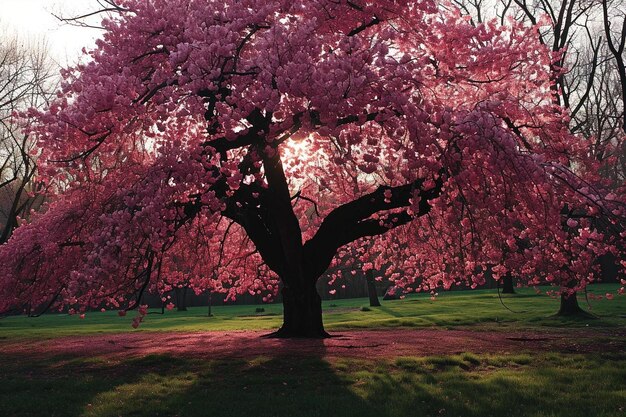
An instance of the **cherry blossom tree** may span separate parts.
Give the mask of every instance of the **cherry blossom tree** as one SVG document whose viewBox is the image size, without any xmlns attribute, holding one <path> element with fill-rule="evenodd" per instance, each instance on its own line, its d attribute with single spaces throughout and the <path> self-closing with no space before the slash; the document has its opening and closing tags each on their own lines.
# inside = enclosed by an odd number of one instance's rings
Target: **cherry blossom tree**
<svg viewBox="0 0 626 417">
<path fill-rule="evenodd" d="M 540 35 L 541 42 L 549 46 L 557 58 L 553 63 L 554 89 L 554 100 L 568 110 L 570 131 L 579 135 L 580 140 L 587 142 L 588 153 L 602 162 L 600 169 L 605 177 L 614 176 L 613 187 L 620 188 L 620 156 L 623 152 L 624 135 L 619 126 L 621 106 L 617 103 L 620 89 L 612 84 L 618 71 L 614 71 L 606 55 L 611 46 L 611 41 L 596 22 L 602 14 L 606 19 L 607 13 L 602 13 L 602 3 L 580 0 L 541 0 L 537 2 L 528 2 L 524 0 L 514 0 L 514 4 L 505 10 L 517 19 L 525 19 L 535 24 L 543 16 L 550 24 L 545 26 Z M 574 314 L 583 313 L 576 300 L 576 294 L 566 291 L 561 294 L 561 303 L 559 314 Z M 604 230 L 610 233 L 620 232 L 619 227 L 617 231 Z M 604 91 L 607 85 L 610 92 Z"/>
<path fill-rule="evenodd" d="M 144 290 L 165 294 L 180 283 L 231 297 L 250 292 L 271 301 L 281 294 L 285 321 L 275 336 L 325 337 L 317 280 L 332 265 L 357 257 L 363 271 L 378 270 L 405 291 L 428 291 L 460 285 L 481 286 L 488 266 L 498 280 L 512 270 L 529 285 L 551 282 L 573 293 L 595 279 L 592 259 L 616 248 L 592 220 L 598 215 L 609 229 L 623 227 L 625 206 L 621 195 L 609 193 L 585 147 L 567 130 L 568 113 L 554 101 L 554 55 L 539 41 L 537 27 L 515 22 L 504 28 L 494 20 L 472 25 L 451 3 L 430 1 L 303 0 L 289 1 L 126 0 L 115 3 L 118 13 L 103 20 L 105 32 L 87 63 L 63 71 L 64 85 L 46 111 L 29 111 L 39 122 L 29 133 L 38 138 L 45 176 L 56 191 L 46 211 L 18 229 L 8 244 L 0 247 L 0 310 L 54 307 L 82 313 L 91 308 L 137 309 L 136 326 L 147 312 L 140 302 Z"/>
</svg>

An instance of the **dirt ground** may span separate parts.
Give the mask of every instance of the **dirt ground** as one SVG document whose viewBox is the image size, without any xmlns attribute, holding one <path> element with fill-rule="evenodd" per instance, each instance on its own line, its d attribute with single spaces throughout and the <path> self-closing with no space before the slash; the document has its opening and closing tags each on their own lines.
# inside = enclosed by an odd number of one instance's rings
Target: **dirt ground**
<svg viewBox="0 0 626 417">
<path fill-rule="evenodd" d="M 169 332 L 143 332 L 72 337 L 64 337 L 46 340 L 12 340 L 0 341 L 0 351 L 5 358 L 12 357 L 44 358 L 54 356 L 126 358 L 155 354 L 183 355 L 187 357 L 216 358 L 250 358 L 260 356 L 296 356 L 379 358 L 405 356 L 419 356 L 453 354 L 464 352 L 487 353 L 508 353 L 528 351 L 556 351 L 568 353 L 609 352 L 626 352 L 626 333 L 625 329 L 613 330 L 591 330 L 581 329 L 533 332 L 518 332 L 422 329 L 392 329 L 388 330 L 362 330 L 336 331 L 331 338 L 319 340 L 305 339 L 271 339 L 262 337 L 268 331 L 244 331 L 177 333 Z"/>
</svg>

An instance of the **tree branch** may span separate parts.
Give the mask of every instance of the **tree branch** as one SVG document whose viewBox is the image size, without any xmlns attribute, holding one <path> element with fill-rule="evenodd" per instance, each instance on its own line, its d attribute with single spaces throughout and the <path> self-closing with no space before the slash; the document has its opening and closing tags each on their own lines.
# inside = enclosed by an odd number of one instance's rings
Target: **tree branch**
<svg viewBox="0 0 626 417">
<path fill-rule="evenodd" d="M 374 18 L 367 23 L 365 23 L 355 28 L 348 33 L 347 36 L 350 37 L 354 36 L 363 31 L 382 22 L 379 18 L 375 16 Z"/>
<path fill-rule="evenodd" d="M 327 268 L 335 254 L 340 247 L 361 237 L 378 235 L 428 213 L 431 209 L 430 200 L 439 196 L 443 185 L 443 180 L 441 176 L 436 180 L 434 188 L 424 189 L 425 179 L 418 179 L 411 183 L 394 187 L 381 186 L 375 191 L 336 208 L 327 215 L 314 237 L 304 244 L 304 264 L 306 273 L 313 279 L 322 274 Z M 420 197 L 419 208 L 418 212 L 411 215 L 406 211 L 387 215 L 383 220 L 370 218 L 378 212 L 410 206 L 410 201 L 416 194 Z M 385 194 L 389 195 L 389 190 L 392 196 L 387 198 Z"/>
</svg>

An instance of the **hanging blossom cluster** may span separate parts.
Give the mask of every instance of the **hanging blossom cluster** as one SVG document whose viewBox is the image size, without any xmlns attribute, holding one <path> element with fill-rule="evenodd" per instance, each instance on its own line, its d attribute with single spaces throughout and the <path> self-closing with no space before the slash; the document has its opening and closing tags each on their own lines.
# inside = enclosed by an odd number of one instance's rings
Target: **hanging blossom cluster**
<svg viewBox="0 0 626 417">
<path fill-rule="evenodd" d="M 103 22 L 106 31 L 87 63 L 64 70 L 61 89 L 45 111 L 32 110 L 22 116 L 39 120 L 28 133 L 38 138 L 43 174 L 52 185 L 47 209 L 19 228 L 9 243 L 0 248 L 0 310 L 35 309 L 50 305 L 83 313 L 87 308 L 138 308 L 143 291 L 158 292 L 167 303 L 166 293 L 179 286 L 225 294 L 231 299 L 248 292 L 269 301 L 277 297 L 282 271 L 254 225 L 271 217 L 274 206 L 269 161 L 279 161 L 305 246 L 323 231 L 326 217 L 363 203 L 379 209 L 354 224 L 361 232 L 337 234 L 338 251 L 333 260 L 315 267 L 316 280 L 328 266 L 351 263 L 363 272 L 373 269 L 408 290 L 433 291 L 455 285 L 481 286 L 488 268 L 496 280 L 512 271 L 526 284 L 553 283 L 574 292 L 595 279 L 594 259 L 610 251 L 622 259 L 625 211 L 624 194 L 607 192 L 625 185 L 610 184 L 598 176 L 595 162 L 588 158 L 584 143 L 567 131 L 567 114 L 553 102 L 551 65 L 555 58 L 537 39 L 537 28 L 512 22 L 506 28 L 491 22 L 472 27 L 450 3 L 433 1 L 231 0 L 122 0 L 124 12 Z"/>
</svg>

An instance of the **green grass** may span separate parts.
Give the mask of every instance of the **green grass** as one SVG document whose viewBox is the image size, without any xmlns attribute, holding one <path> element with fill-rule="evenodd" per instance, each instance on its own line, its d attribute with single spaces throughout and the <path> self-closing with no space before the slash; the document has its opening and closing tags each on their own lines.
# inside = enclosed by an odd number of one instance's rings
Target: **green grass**
<svg viewBox="0 0 626 417">
<path fill-rule="evenodd" d="M 553 327 L 626 327 L 626 296 L 616 296 L 614 300 L 591 300 L 591 312 L 597 315 L 598 319 L 578 319 L 551 317 L 559 308 L 559 301 L 543 295 L 536 295 L 533 289 L 519 289 L 517 295 L 503 295 L 502 299 L 509 310 L 502 306 L 495 290 L 466 291 L 462 292 L 441 292 L 436 301 L 431 301 L 428 295 L 412 295 L 403 300 L 383 301 L 382 307 L 369 307 L 366 298 L 324 301 L 324 322 L 328 330 L 355 328 L 425 327 L 452 328 L 470 326 L 478 328 L 500 329 L 504 330 Z M 0 319 L 0 339 L 26 338 L 50 338 L 69 335 L 150 331 L 269 330 L 280 326 L 282 318 L 282 306 L 278 304 L 263 305 L 264 312 L 257 314 L 255 305 L 213 307 L 213 317 L 207 317 L 207 307 L 195 307 L 186 312 L 166 311 L 165 315 L 149 314 L 138 330 L 131 329 L 130 323 L 135 313 L 131 312 L 125 317 L 118 317 L 116 312 L 89 312 L 85 319 L 65 314 L 49 314 L 36 318 L 19 316 Z M 618 285 L 613 284 L 592 285 L 588 290 L 599 294 L 617 291 Z M 583 308 L 589 309 L 581 294 L 579 302 Z"/>
<path fill-rule="evenodd" d="M 370 358 L 366 349 L 357 357 L 327 357 L 321 353 L 304 358 L 285 355 L 278 349 L 269 356 L 254 356 L 238 359 L 158 354 L 144 355 L 128 354 L 83 356 L 42 352 L 0 353 L 0 416 L 15 417 L 37 416 L 100 417 L 208 416 L 299 417 L 305 416 L 370 417 L 404 416 L 517 417 L 626 417 L 626 353 L 610 353 L 597 347 L 594 353 L 566 353 L 558 351 L 517 351 L 499 354 L 468 353 L 422 357 L 399 357 L 390 351 L 387 358 Z M 551 317 L 558 308 L 558 300 L 535 294 L 533 290 L 521 290 L 518 295 L 502 297 L 512 312 L 502 307 L 495 291 L 484 291 L 441 293 L 436 302 L 423 295 L 411 296 L 403 300 L 383 302 L 383 307 L 369 309 L 367 299 L 333 300 L 324 303 L 326 325 L 331 332 L 349 328 L 429 327 L 511 331 L 574 328 L 605 328 L 586 341 L 600 347 L 609 338 L 613 329 L 621 331 L 626 324 L 626 297 L 591 302 L 596 319 L 570 319 Z M 149 315 L 138 331 L 129 326 L 134 312 L 121 319 L 115 312 L 92 312 L 83 320 L 76 316 L 52 314 L 37 318 L 11 317 L 0 320 L 0 340 L 18 342 L 22 338 L 54 338 L 66 335 L 163 331 L 171 332 L 252 329 L 272 329 L 280 326 L 282 306 L 264 305 L 264 311 L 257 315 L 256 306 L 226 306 L 213 308 L 214 317 L 206 317 L 206 308 L 193 308 L 188 311 Z M 616 291 L 617 285 L 600 285 L 589 288 L 597 294 Z"/>
<path fill-rule="evenodd" d="M 382 417 L 386 416 L 539 417 L 555 416 L 572 417 L 596 417 L 623 416 L 626 403 L 626 354 L 571 355 L 550 353 L 543 354 L 484 355 L 467 353 L 440 357 L 404 357 L 384 360 L 275 357 L 257 357 L 246 359 L 194 359 L 163 355 L 152 355 L 131 359 L 107 360 L 100 358 L 77 359 L 57 358 L 31 362 L 28 373 L 20 362 L 7 363 L 0 373 L 0 408 L 4 416 L 77 416 L 94 417 L 117 416 L 335 416 Z"/>
</svg>

